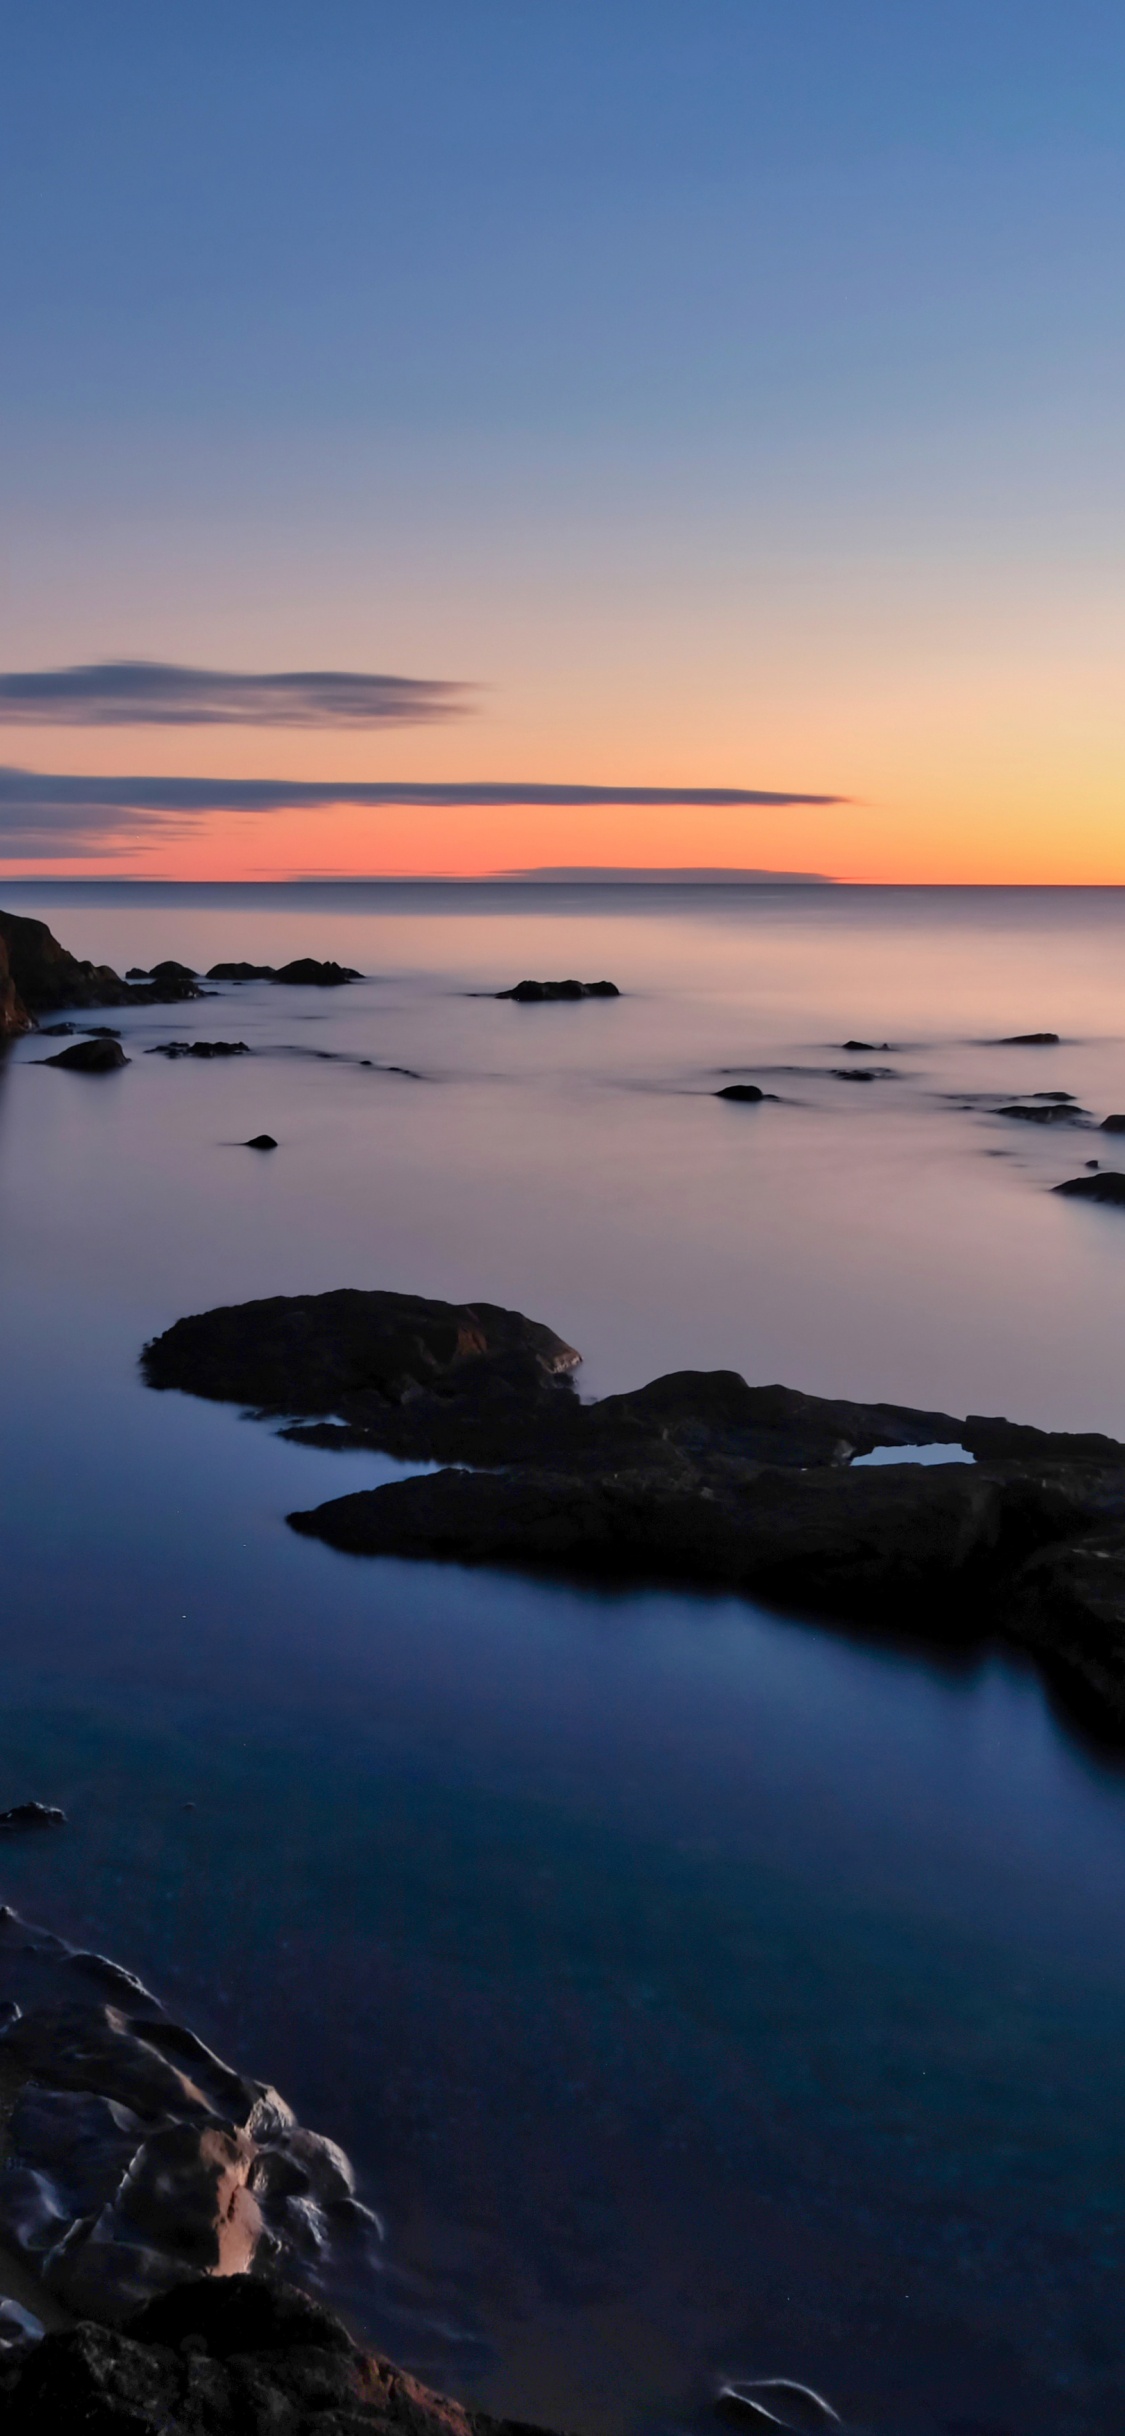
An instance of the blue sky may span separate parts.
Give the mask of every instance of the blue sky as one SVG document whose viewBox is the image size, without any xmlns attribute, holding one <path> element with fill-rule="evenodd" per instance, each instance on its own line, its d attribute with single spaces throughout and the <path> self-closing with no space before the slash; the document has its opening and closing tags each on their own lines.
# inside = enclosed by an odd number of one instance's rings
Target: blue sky
<svg viewBox="0 0 1125 2436">
<path fill-rule="evenodd" d="M 4 472 L 0 666 L 18 669 L 127 653 L 230 667 L 384 667 L 486 689 L 473 735 L 442 739 L 439 774 L 795 787 L 871 800 L 875 860 L 923 829 L 937 856 L 963 838 L 966 786 L 1008 852 L 1031 766 L 1053 773 L 1031 822 L 1047 851 L 1060 771 L 1080 768 L 1089 838 L 1104 850 L 1121 774 L 1107 694 L 1121 547 L 1125 22 L 1121 6 L 810 0 L 320 1 L 174 9 L 131 0 L 42 0 L 8 9 L 0 49 Z M 89 768 L 188 768 L 182 734 L 137 757 L 136 738 L 79 740 Z M 363 771 L 439 772 L 432 739 L 403 737 Z M 956 732 L 941 803 L 931 787 L 935 738 Z M 75 770 L 46 729 L 20 758 Z M 268 735 L 239 771 L 280 767 Z M 822 827 L 811 860 L 839 862 Z"/>
</svg>

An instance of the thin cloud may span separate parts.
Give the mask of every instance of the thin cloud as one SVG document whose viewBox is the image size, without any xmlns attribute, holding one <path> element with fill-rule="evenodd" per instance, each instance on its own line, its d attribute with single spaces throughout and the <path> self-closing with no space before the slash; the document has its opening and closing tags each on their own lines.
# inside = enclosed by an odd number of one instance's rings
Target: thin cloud
<svg viewBox="0 0 1125 2436">
<path fill-rule="evenodd" d="M 370 782 L 73 775 L 36 772 L 0 766 L 0 859 L 60 858 L 73 855 L 113 856 L 125 840 L 163 842 L 187 835 L 199 819 L 224 812 L 252 816 L 337 807 L 443 809 L 503 807 L 553 808 L 638 807 L 736 808 L 821 806 L 843 803 L 847 798 L 787 791 L 716 788 L 637 788 L 606 786 L 564 786 L 534 782 Z"/>
<path fill-rule="evenodd" d="M 437 723 L 467 713 L 471 688 L 455 682 L 332 670 L 249 673 L 203 669 L 142 659 L 123 659 L 51 669 L 0 674 L 0 725 L 168 726 L 225 725 L 330 729 Z"/>
</svg>

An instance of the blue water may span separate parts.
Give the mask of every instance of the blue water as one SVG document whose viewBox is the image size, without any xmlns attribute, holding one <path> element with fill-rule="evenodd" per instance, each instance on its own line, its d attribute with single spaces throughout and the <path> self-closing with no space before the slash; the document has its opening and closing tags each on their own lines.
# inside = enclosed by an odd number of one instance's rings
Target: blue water
<svg viewBox="0 0 1125 2436">
<path fill-rule="evenodd" d="M 118 963 L 333 954 L 372 977 L 332 998 L 258 988 L 124 1017 L 131 1066 L 101 1081 L 41 1069 L 42 1042 L 18 1045 L 0 1075 L 0 1798 L 61 1801 L 71 1826 L 3 1853 L 3 1896 L 134 1966 L 203 2033 L 347 2146 L 386 2225 L 392 2270 L 337 2295 L 375 2339 L 488 2406 L 589 2432 L 707 2427 L 722 2376 L 788 2374 L 824 2391 L 849 2425 L 887 2436 L 1109 2436 L 1125 2427 L 1122 2167 L 1125 2142 L 1125 1778 L 1056 1718 L 1034 1674 L 995 1650 L 950 1666 L 914 1647 L 777 1619 L 742 1601 L 621 1592 L 347 1558 L 287 1532 L 283 1514 L 393 1469 L 288 1444 L 235 1411 L 145 1391 L 135 1369 L 141 1342 L 183 1311 L 252 1294 L 354 1283 L 507 1300 L 582 1347 L 592 1393 L 681 1364 L 731 1363 L 753 1378 L 1125 1432 L 1125 1221 L 1053 1199 L 1047 1187 L 1105 1149 L 1105 1137 L 1005 1124 L 999 1098 L 1058 1085 L 1097 1117 L 1125 1103 L 1119 996 L 1125 905 L 1117 895 L 866 892 L 35 889 L 3 883 L 4 903 L 45 913 L 70 946 Z M 466 995 L 539 971 L 622 981 L 621 1003 L 525 1010 Z M 224 1067 L 144 1058 L 146 1044 L 207 1033 L 244 1038 L 262 1054 Z M 846 1038 L 895 1042 L 883 1084 L 833 1079 Z M 731 1066 L 782 1094 L 777 1106 L 734 1108 L 709 1096 Z M 984 1049 L 985 1037 L 1048 1025 L 1066 1036 L 1053 1052 Z M 232 1146 L 265 1126 L 282 1145 L 268 1161 Z"/>
</svg>

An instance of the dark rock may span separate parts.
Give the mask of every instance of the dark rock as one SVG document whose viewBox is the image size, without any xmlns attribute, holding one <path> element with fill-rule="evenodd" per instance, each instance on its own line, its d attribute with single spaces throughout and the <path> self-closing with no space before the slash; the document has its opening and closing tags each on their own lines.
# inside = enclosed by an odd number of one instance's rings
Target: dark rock
<svg viewBox="0 0 1125 2436">
<path fill-rule="evenodd" d="M 165 959 L 154 966 L 146 977 L 154 981 L 178 981 L 189 982 L 194 981 L 199 977 L 194 969 L 174 959 Z"/>
<path fill-rule="evenodd" d="M 117 1038 L 94 1037 L 82 1040 L 42 1061 L 46 1065 L 89 1074 L 102 1074 L 122 1067 L 130 1062 Z"/>
<path fill-rule="evenodd" d="M 277 1139 L 267 1133 L 262 1133 L 254 1137 L 250 1137 L 242 1146 L 253 1148 L 258 1151 L 271 1151 L 278 1147 Z"/>
<path fill-rule="evenodd" d="M 848 1069 L 832 1069 L 832 1078 L 859 1083 L 870 1083 L 877 1079 L 887 1079 L 890 1069 L 850 1068 Z"/>
<path fill-rule="evenodd" d="M 724 1100 L 740 1103 L 759 1103 L 764 1101 L 767 1096 L 761 1088 L 753 1084 L 732 1084 L 722 1088 L 712 1095 Z"/>
<path fill-rule="evenodd" d="M 147 969 L 134 966 L 126 970 L 125 978 L 128 982 L 149 980 L 152 976 Z"/>
<path fill-rule="evenodd" d="M 160 1055 L 170 1059 L 190 1058 L 203 1059 L 234 1057 L 250 1053 L 247 1044 L 240 1041 L 204 1040 L 192 1042 L 174 1041 L 155 1045 L 144 1052 L 149 1055 Z"/>
<path fill-rule="evenodd" d="M 441 2397 L 376 2354 L 363 2354 L 334 2314 L 283 2283 L 234 2275 L 197 2280 L 137 2311 L 121 2331 L 87 2323 L 48 2335 L 3 2376 L 5 2436 L 81 2436 L 255 2436 L 439 2436 L 532 2436 L 532 2432 Z"/>
<path fill-rule="evenodd" d="M 31 1027 L 31 1018 L 21 998 L 12 975 L 4 933 L 0 932 L 0 1042 L 26 1033 Z"/>
<path fill-rule="evenodd" d="M 46 1008 L 169 1003 L 202 995 L 196 982 L 180 968 L 162 980 L 153 978 L 144 984 L 129 984 L 111 968 L 75 958 L 53 936 L 45 922 L 0 912 L 0 937 L 6 952 L 12 980 L 25 1008 L 33 1015 Z"/>
<path fill-rule="evenodd" d="M 1002 1037 L 995 1045 L 1023 1045 L 1034 1046 L 1059 1045 L 1060 1037 L 1056 1032 L 1040 1031 L 1019 1035 Z"/>
<path fill-rule="evenodd" d="M 541 981 L 526 979 L 511 989 L 496 993 L 497 998 L 525 1004 L 555 1001 L 572 1001 L 590 998 L 616 998 L 621 994 L 616 985 L 604 980 L 590 983 L 583 983 L 573 979 L 558 981 Z"/>
<path fill-rule="evenodd" d="M 311 958 L 295 959 L 278 970 L 271 976 L 275 983 L 291 986 L 305 986 L 325 988 L 342 986 L 363 977 L 357 970 L 344 967 L 332 961 L 320 962 Z"/>
<path fill-rule="evenodd" d="M 1110 1206 L 1125 1206 L 1125 1174 L 1116 1171 L 1098 1170 L 1063 1182 L 1053 1189 L 1061 1195 L 1084 1198 Z"/>
<path fill-rule="evenodd" d="M 63 1809 L 31 1801 L 0 1811 L 0 1829 L 9 1830 L 34 1829 L 66 1824 L 66 1815 Z"/>
<path fill-rule="evenodd" d="M 840 1044 L 842 1051 L 848 1054 L 857 1054 L 870 1053 L 880 1050 L 885 1052 L 890 1050 L 891 1046 L 890 1042 L 876 1043 L 853 1039 Z"/>
<path fill-rule="evenodd" d="M 1054 1103 L 1058 1105 L 1069 1105 L 1073 1107 L 1077 1107 L 1076 1095 L 1060 1090 L 1034 1092 L 1028 1095 L 1031 1100 Z"/>
<path fill-rule="evenodd" d="M 63 1021 L 37 1027 L 39 1037 L 48 1038 L 81 1036 L 87 1038 L 119 1040 L 122 1036 L 119 1030 L 114 1027 L 69 1021 Z"/>
<path fill-rule="evenodd" d="M 1043 1125 L 1079 1122 L 1085 1119 L 1086 1113 L 1068 1098 L 1065 1102 L 1047 1098 L 1043 1095 L 1038 1095 L 1033 1101 L 1012 1103 L 999 1107 L 995 1113 L 1003 1118 Z"/>
<path fill-rule="evenodd" d="M 1110 1114 L 1101 1124 L 1100 1129 L 1112 1133 L 1125 1132 L 1125 1114 Z"/>
<path fill-rule="evenodd" d="M 276 968 L 268 965 L 258 965 L 246 962 L 220 962 L 210 968 L 206 976 L 207 980 L 242 982 L 257 980 L 274 980 L 277 976 Z"/>
</svg>

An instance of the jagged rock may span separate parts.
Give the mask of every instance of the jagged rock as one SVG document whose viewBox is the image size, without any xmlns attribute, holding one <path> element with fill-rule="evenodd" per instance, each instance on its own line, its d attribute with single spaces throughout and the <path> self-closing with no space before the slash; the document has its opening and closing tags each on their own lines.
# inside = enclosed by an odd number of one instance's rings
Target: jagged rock
<svg viewBox="0 0 1125 2436">
<path fill-rule="evenodd" d="M 81 1040 L 41 1061 L 45 1065 L 88 1074 L 101 1074 L 126 1066 L 130 1061 L 117 1038 L 99 1036 Z"/>
<path fill-rule="evenodd" d="M 56 940 L 45 922 L 0 911 L 0 937 L 6 949 L 11 978 L 26 1009 L 33 1015 L 46 1008 L 175 1003 L 203 995 L 194 978 L 171 977 L 134 985 L 122 979 L 111 967 L 77 959 Z"/>
<path fill-rule="evenodd" d="M 497 998 L 525 1004 L 555 1001 L 572 1001 L 590 998 L 617 998 L 620 994 L 618 987 L 607 980 L 585 983 L 572 979 L 557 981 L 542 981 L 526 979 L 512 988 L 495 994 Z"/>
<path fill-rule="evenodd" d="M 173 1041 L 154 1045 L 146 1051 L 146 1055 L 159 1055 L 172 1060 L 183 1058 L 207 1059 L 224 1058 L 249 1054 L 248 1045 L 240 1041 L 202 1040 L 193 1042 Z"/>
<path fill-rule="evenodd" d="M 221 962 L 208 969 L 207 980 L 241 982 L 263 979 L 272 981 L 277 977 L 277 969 L 269 965 L 259 965 L 247 962 Z"/>
<path fill-rule="evenodd" d="M 1100 1170 L 1065 1181 L 1052 1189 L 1063 1196 L 1080 1197 L 1111 1206 L 1125 1206 L 1125 1174 L 1110 1170 Z"/>
<path fill-rule="evenodd" d="M 0 1907 L 0 2074 L 13 2101 L 0 2184 L 0 2236 L 46 2292 L 71 2311 L 118 2324 L 143 2302 L 193 2277 L 273 2270 L 278 2263 L 315 2272 L 339 2246 L 371 2241 L 377 2222 L 356 2198 L 350 2165 L 336 2145 L 302 2128 L 278 2093 L 234 2071 L 161 2007 L 136 1978 L 100 1956 L 78 1952 Z"/>
<path fill-rule="evenodd" d="M 12 975 L 5 936 L 0 931 L 0 1042 L 23 1034 L 31 1028 L 31 1019 L 17 989 Z"/>
<path fill-rule="evenodd" d="M 531 2432 L 440 2396 L 378 2355 L 364 2354 L 331 2312 L 285 2284 L 238 2276 L 194 2282 L 144 2307 L 119 2331 L 89 2323 L 49 2335 L 0 2375 L 0 2398 L 6 2436 L 80 2436 L 255 2436 L 441 2436 L 534 2436 Z"/>
<path fill-rule="evenodd" d="M 291 961 L 270 976 L 276 984 L 326 988 L 343 986 L 363 977 L 356 969 L 344 967 L 330 960 L 323 962 L 310 958 L 302 958 Z"/>
<path fill-rule="evenodd" d="M 30 1801 L 12 1807 L 0 1812 L 0 1830 L 18 1830 L 42 1828 L 66 1823 L 66 1814 L 61 1808 L 45 1805 L 37 1801 Z"/>
</svg>

